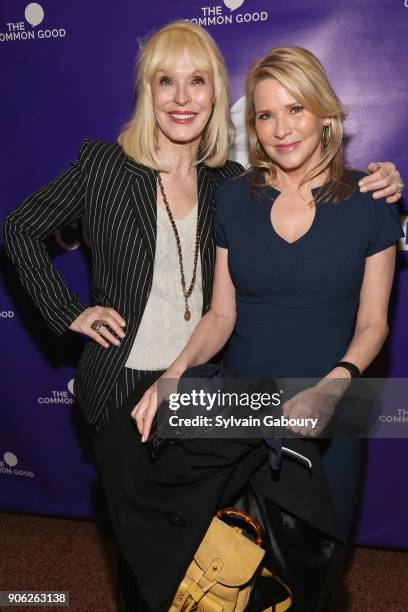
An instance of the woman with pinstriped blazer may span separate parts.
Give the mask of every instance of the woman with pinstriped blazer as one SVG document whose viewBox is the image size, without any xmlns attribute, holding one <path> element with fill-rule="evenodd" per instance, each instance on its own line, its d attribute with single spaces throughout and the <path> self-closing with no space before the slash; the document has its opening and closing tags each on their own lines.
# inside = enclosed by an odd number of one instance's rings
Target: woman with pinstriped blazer
<svg viewBox="0 0 408 612">
<path fill-rule="evenodd" d="M 171 449 L 172 460 L 154 464 L 131 421 L 130 412 L 136 402 L 176 357 L 210 304 L 215 248 L 212 214 L 214 189 L 223 178 L 240 174 L 242 166 L 226 159 L 233 133 L 230 117 L 226 69 L 219 49 L 205 30 L 188 22 L 173 22 L 151 37 L 139 54 L 137 84 L 138 100 L 134 114 L 115 145 L 86 139 L 81 145 L 79 156 L 63 174 L 25 200 L 4 222 L 4 241 L 8 253 L 18 271 L 21 281 L 52 329 L 60 336 L 69 329 L 89 336 L 75 379 L 75 395 L 84 411 L 86 420 L 96 426 L 95 449 L 123 562 L 118 609 L 163 612 L 167 607 L 216 508 L 233 500 L 251 475 L 266 463 L 266 450 L 260 444 L 233 445 L 220 451 L 219 463 L 195 481 L 188 473 L 182 483 L 178 479 L 188 463 L 181 447 Z M 93 307 L 81 302 L 50 262 L 43 240 L 56 229 L 79 218 L 89 234 L 92 257 L 92 281 Z M 335 520 L 329 502 L 324 502 L 323 480 L 317 473 L 302 497 L 304 517 L 312 523 L 326 503 L 326 512 L 319 520 L 323 532 L 336 536 Z M 382 195 L 393 196 L 399 175 L 392 166 L 384 166 L 367 179 L 368 188 L 386 187 Z M 313 506 L 320 490 L 319 507 Z M 231 470 L 238 460 L 240 469 Z"/>
</svg>

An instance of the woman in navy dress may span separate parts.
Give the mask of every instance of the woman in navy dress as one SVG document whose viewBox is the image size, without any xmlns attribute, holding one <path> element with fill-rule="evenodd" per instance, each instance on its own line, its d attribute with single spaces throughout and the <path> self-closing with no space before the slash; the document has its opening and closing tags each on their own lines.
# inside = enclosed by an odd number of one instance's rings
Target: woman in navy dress
<svg viewBox="0 0 408 612">
<path fill-rule="evenodd" d="M 250 146 L 250 169 L 242 177 L 224 181 L 218 188 L 216 212 L 217 255 L 211 308 L 201 320 L 183 351 L 166 373 L 166 377 L 177 378 L 189 367 L 206 362 L 226 345 L 223 366 L 229 375 L 277 378 L 310 377 L 321 379 L 317 385 L 300 393 L 283 405 L 283 413 L 293 418 L 316 416 L 316 396 L 325 385 L 333 383 L 340 398 L 350 384 L 350 379 L 366 369 L 379 352 L 388 332 L 387 317 L 389 299 L 394 273 L 396 240 L 403 236 L 397 209 L 360 192 L 357 186 L 362 174 L 346 169 L 342 148 L 344 112 L 320 62 L 309 51 L 294 47 L 274 49 L 254 65 L 247 78 L 247 99 L 246 120 Z M 347 531 L 350 526 L 361 447 L 350 441 L 332 441 L 323 459 L 334 498 L 342 527 Z M 157 388 L 153 385 L 131 412 L 141 434 L 147 439 L 156 409 Z M 294 426 L 294 431 L 303 436 L 317 436 L 327 422 L 322 417 L 316 430 Z M 343 465 L 340 480 L 332 466 L 340 461 Z"/>
</svg>

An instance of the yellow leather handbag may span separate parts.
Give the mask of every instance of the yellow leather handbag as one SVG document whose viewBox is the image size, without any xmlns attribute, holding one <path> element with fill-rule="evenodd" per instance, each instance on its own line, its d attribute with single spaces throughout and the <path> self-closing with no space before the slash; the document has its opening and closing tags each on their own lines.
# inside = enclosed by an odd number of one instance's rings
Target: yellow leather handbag
<svg viewBox="0 0 408 612">
<path fill-rule="evenodd" d="M 233 508 L 226 508 L 217 512 L 210 525 L 177 591 L 169 612 L 243 612 L 247 605 L 258 574 L 279 580 L 280 584 L 284 586 L 287 592 L 286 599 L 268 608 L 263 612 L 283 612 L 291 607 L 292 600 L 291 593 L 287 586 L 274 576 L 265 568 L 260 569 L 265 550 L 261 548 L 262 538 L 262 528 L 255 518 L 243 511 Z M 255 543 L 244 535 L 239 527 L 232 527 L 221 520 L 221 516 L 232 516 L 243 520 L 255 530 Z"/>
</svg>

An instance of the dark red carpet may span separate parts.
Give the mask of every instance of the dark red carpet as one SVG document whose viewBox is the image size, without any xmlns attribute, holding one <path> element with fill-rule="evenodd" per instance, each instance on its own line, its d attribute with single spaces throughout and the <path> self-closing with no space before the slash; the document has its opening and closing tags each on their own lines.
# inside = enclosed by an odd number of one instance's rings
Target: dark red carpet
<svg viewBox="0 0 408 612">
<path fill-rule="evenodd" d="M 70 608 L 64 608 L 74 612 L 116 612 L 115 601 L 115 549 L 108 528 L 90 521 L 8 514 L 0 514 L 0 590 L 53 590 L 70 591 Z M 408 553 L 368 549 L 356 549 L 351 558 L 341 590 L 336 596 L 332 608 L 332 612 L 408 612 Z M 7 612 L 13 609 L 31 612 L 47 608 L 31 607 L 0 607 L 1 612 Z"/>
</svg>

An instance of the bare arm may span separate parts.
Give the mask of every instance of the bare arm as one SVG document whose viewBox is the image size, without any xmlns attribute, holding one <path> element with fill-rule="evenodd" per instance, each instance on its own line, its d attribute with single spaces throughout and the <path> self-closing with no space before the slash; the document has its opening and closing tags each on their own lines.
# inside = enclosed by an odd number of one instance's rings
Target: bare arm
<svg viewBox="0 0 408 612">
<path fill-rule="evenodd" d="M 394 272 L 395 264 L 396 246 L 391 246 L 380 252 L 366 258 L 364 277 L 360 293 L 360 300 L 354 335 L 347 350 L 341 360 L 354 363 L 362 372 L 368 367 L 380 351 L 388 333 L 388 307 Z M 317 385 L 298 394 L 282 406 L 283 414 L 289 418 L 318 418 L 318 424 L 312 431 L 309 426 L 299 426 L 291 427 L 292 431 L 305 435 L 317 436 L 323 431 L 333 414 L 337 402 L 348 388 L 351 380 L 350 373 L 344 368 L 338 367 L 331 370 Z"/>
<path fill-rule="evenodd" d="M 236 313 L 235 289 L 230 276 L 228 266 L 228 250 L 217 246 L 213 289 L 211 305 L 209 311 L 205 314 L 196 327 L 184 349 L 167 371 L 170 376 L 179 377 L 189 367 L 208 361 L 222 349 L 231 335 L 235 324 Z"/>
<path fill-rule="evenodd" d="M 235 325 L 236 315 L 235 289 L 230 276 L 228 266 L 228 250 L 217 246 L 213 289 L 211 307 L 199 322 L 182 352 L 164 374 L 163 377 L 178 379 L 186 369 L 192 366 L 206 362 L 219 352 L 229 339 Z M 157 384 L 153 384 L 145 393 L 131 413 L 136 423 L 138 430 L 142 435 L 142 441 L 147 440 L 154 417 L 157 410 Z"/>
<path fill-rule="evenodd" d="M 388 334 L 388 307 L 395 266 L 396 247 L 392 246 L 376 254 L 366 258 L 364 277 L 360 293 L 360 299 L 354 335 L 348 348 L 341 361 L 348 361 L 355 364 L 361 371 L 365 370 L 378 354 Z M 328 374 L 326 378 L 333 378 L 350 376 L 344 368 L 336 368 Z"/>
</svg>

